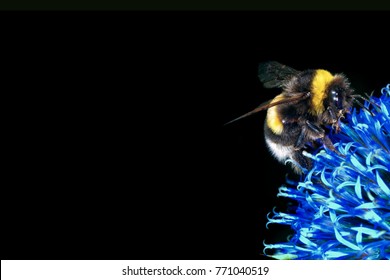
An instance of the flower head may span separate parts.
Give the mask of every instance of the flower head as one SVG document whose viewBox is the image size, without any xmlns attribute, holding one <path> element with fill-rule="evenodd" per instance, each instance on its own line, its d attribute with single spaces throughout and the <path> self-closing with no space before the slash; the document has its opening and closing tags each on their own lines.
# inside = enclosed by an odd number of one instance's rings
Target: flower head
<svg viewBox="0 0 390 280">
<path fill-rule="evenodd" d="M 348 117 L 346 122 L 341 124 L 341 133 L 331 135 L 339 154 L 323 148 L 316 154 L 305 154 L 313 159 L 313 168 L 305 174 L 302 182 L 287 182 L 295 187 L 281 186 L 278 196 L 286 197 L 296 201 L 297 205 L 291 213 L 274 212 L 269 218 L 269 223 L 275 223 L 289 226 L 294 232 L 293 236 L 285 243 L 273 244 L 265 244 L 264 254 L 279 259 L 390 259 L 390 84 L 383 88 L 381 97 L 371 97 L 364 105 L 364 109 L 354 109 Z"/>
</svg>

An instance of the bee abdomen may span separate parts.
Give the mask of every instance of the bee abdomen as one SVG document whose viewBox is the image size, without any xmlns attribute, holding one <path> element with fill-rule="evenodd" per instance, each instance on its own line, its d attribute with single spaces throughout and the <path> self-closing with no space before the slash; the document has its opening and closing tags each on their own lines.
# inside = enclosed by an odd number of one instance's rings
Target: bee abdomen
<svg viewBox="0 0 390 280">
<path fill-rule="evenodd" d="M 287 131 L 284 131 L 282 135 L 278 135 L 273 132 L 266 122 L 264 126 L 265 140 L 266 144 L 270 152 L 275 159 L 277 159 L 280 163 L 285 164 L 287 160 L 293 160 L 290 162 L 291 166 L 295 173 L 300 174 L 302 173 L 302 168 L 308 169 L 311 165 L 310 159 L 306 157 L 302 154 L 303 149 L 299 149 L 295 147 L 297 135 L 300 131 L 298 127 L 294 129 L 287 129 Z"/>
<path fill-rule="evenodd" d="M 312 164 L 310 159 L 304 156 L 301 149 L 295 149 L 294 146 L 287 146 L 279 143 L 273 142 L 270 138 L 266 137 L 265 138 L 266 143 L 272 155 L 280 162 L 284 164 L 286 163 L 286 160 L 293 160 L 290 162 L 291 166 L 295 173 L 300 174 L 303 172 L 302 168 L 306 169 L 310 169 Z"/>
<path fill-rule="evenodd" d="M 265 141 L 271 153 L 279 162 L 284 163 L 288 159 L 292 158 L 295 151 L 294 147 L 291 145 L 292 146 L 287 146 L 283 144 L 272 141 L 269 137 L 265 137 Z"/>
</svg>

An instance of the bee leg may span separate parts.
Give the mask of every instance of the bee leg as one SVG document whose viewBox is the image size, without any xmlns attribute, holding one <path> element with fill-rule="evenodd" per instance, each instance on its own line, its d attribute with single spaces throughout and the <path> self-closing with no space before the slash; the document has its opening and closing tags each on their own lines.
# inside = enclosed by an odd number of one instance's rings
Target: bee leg
<svg viewBox="0 0 390 280">
<path fill-rule="evenodd" d="M 302 126 L 302 129 L 300 133 L 294 146 L 295 149 L 298 150 L 300 149 L 305 145 L 307 141 L 324 137 L 325 133 L 325 131 L 320 127 L 308 121 L 306 121 L 306 125 Z M 309 133 L 310 135 L 309 139 L 308 137 Z"/>
<path fill-rule="evenodd" d="M 342 115 L 342 113 L 340 117 L 337 117 L 335 113 L 330 106 L 327 109 L 329 115 L 330 115 L 332 122 L 332 128 L 336 131 L 334 132 L 339 133 L 340 131 L 339 120 Z"/>
<path fill-rule="evenodd" d="M 306 121 L 306 124 L 309 130 L 313 133 L 319 137 L 316 138 L 323 138 L 325 135 L 325 130 L 320 127 L 317 125 L 309 121 Z"/>
<path fill-rule="evenodd" d="M 294 146 L 295 149 L 298 150 L 302 148 L 306 143 L 308 141 L 317 139 L 322 138 L 325 136 L 325 132 L 322 128 L 315 124 L 308 121 L 306 121 L 306 125 L 302 126 L 302 129 L 300 133 Z M 310 134 L 310 137 L 307 136 Z"/>
<path fill-rule="evenodd" d="M 345 158 L 345 156 L 338 151 L 334 146 L 332 142 L 329 137 L 325 135 L 322 139 L 322 141 L 325 147 L 332 151 L 333 152 L 334 152 L 341 157 Z"/>
<path fill-rule="evenodd" d="M 305 142 L 306 131 L 305 127 L 303 127 L 299 136 L 298 137 L 296 142 L 294 146 L 294 149 L 297 150 L 301 149 L 304 146 Z"/>
<path fill-rule="evenodd" d="M 344 157 L 334 146 L 332 142 L 328 136 L 326 135 L 324 130 L 320 127 L 308 121 L 306 121 L 307 127 L 314 133 L 321 139 L 324 146 L 333 152 L 342 157 Z"/>
<path fill-rule="evenodd" d="M 331 106 L 327 107 L 327 110 L 330 116 L 334 123 L 335 122 L 337 121 L 337 117 L 331 107 L 329 107 Z"/>
<path fill-rule="evenodd" d="M 322 128 L 315 124 L 310 122 L 311 121 L 306 121 L 305 125 L 303 125 L 300 133 L 294 146 L 295 151 L 292 156 L 292 159 L 298 163 L 303 169 L 310 170 L 312 167 L 312 160 L 302 154 L 302 149 L 307 142 L 314 139 L 322 138 L 325 136 L 325 132 Z M 302 170 L 299 170 L 299 167 L 295 166 L 294 165 L 294 169 L 297 174 L 302 173 Z M 308 135 L 310 136 L 308 140 Z"/>
<path fill-rule="evenodd" d="M 304 170 L 304 169 L 309 170 L 312 168 L 313 164 L 311 159 L 303 155 L 301 150 L 298 150 L 293 153 L 292 158 L 298 165 L 294 165 L 292 166 L 294 171 L 298 174 L 302 174 Z"/>
<path fill-rule="evenodd" d="M 325 147 L 334 152 L 336 151 L 336 149 L 333 144 L 329 137 L 328 136 L 324 136 L 322 139 L 322 141 Z"/>
</svg>

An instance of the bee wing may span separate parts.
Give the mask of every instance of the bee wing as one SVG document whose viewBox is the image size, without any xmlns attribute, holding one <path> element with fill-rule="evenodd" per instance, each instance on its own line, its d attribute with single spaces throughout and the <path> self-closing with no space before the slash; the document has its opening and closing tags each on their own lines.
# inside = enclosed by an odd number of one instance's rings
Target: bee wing
<svg viewBox="0 0 390 280">
<path fill-rule="evenodd" d="M 296 103 L 309 97 L 311 93 L 304 92 L 306 93 L 296 93 L 292 96 L 290 97 L 286 97 L 280 100 L 272 102 L 274 100 L 270 100 L 265 102 L 261 104 L 253 110 L 245 114 L 226 123 L 224 124 L 226 125 L 236 121 L 254 114 L 264 110 L 266 110 L 274 106 L 284 104 L 289 104 Z"/>
<path fill-rule="evenodd" d="M 292 77 L 292 76 L 297 75 L 300 71 L 287 66 L 275 61 L 270 61 L 268 62 L 260 63 L 258 69 L 258 76 L 261 82 L 263 83 L 264 87 L 269 88 L 282 87 L 285 81 Z"/>
</svg>

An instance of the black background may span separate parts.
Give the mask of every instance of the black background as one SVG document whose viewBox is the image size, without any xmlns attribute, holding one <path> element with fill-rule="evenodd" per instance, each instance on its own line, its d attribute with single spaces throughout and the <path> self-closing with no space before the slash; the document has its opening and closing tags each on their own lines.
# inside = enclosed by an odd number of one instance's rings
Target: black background
<svg viewBox="0 0 390 280">
<path fill-rule="evenodd" d="M 250 0 L 245 0 L 228 2 L 220 0 L 186 0 L 188 1 L 172 0 L 161 1 L 155 0 L 134 0 L 130 1 L 120 0 L 60 0 L 55 1 L 45 0 L 37 0 L 33 2 L 26 0 L 3 0 L 0 4 L 0 9 L 15 10 L 30 10 L 39 11 L 46 10 L 50 11 L 54 10 L 91 11 L 117 11 L 121 10 L 138 11 L 150 11 L 154 10 L 163 11 L 183 11 L 187 10 L 208 11 L 212 10 L 215 11 L 273 11 L 277 10 L 300 11 L 322 10 L 327 11 L 331 10 L 336 11 L 344 10 L 351 11 L 376 11 L 389 10 L 389 3 L 378 0 L 372 0 L 369 2 L 358 2 L 350 0 L 329 0 L 325 2 L 318 2 L 306 0 L 295 0 L 294 2 L 286 0 L 260 1 Z"/>
<path fill-rule="evenodd" d="M 6 156 L 2 200 L 3 234 L 2 259 L 262 259 L 262 242 L 280 238 L 275 227 L 265 230 L 266 216 L 277 205 L 283 206 L 284 202 L 276 197 L 278 187 L 284 183 L 288 169 L 274 160 L 265 148 L 262 130 L 265 112 L 227 126 L 222 125 L 273 97 L 278 91 L 263 89 L 257 77 L 257 63 L 267 60 L 276 60 L 297 69 L 323 68 L 335 73 L 344 73 L 358 93 L 378 91 L 389 82 L 388 70 L 389 58 L 386 43 L 388 13 L 348 12 L 29 12 L 1 13 L 1 23 L 5 30 L 2 36 L 2 92 L 5 97 L 5 126 L 10 129 L 4 132 Z"/>
</svg>

